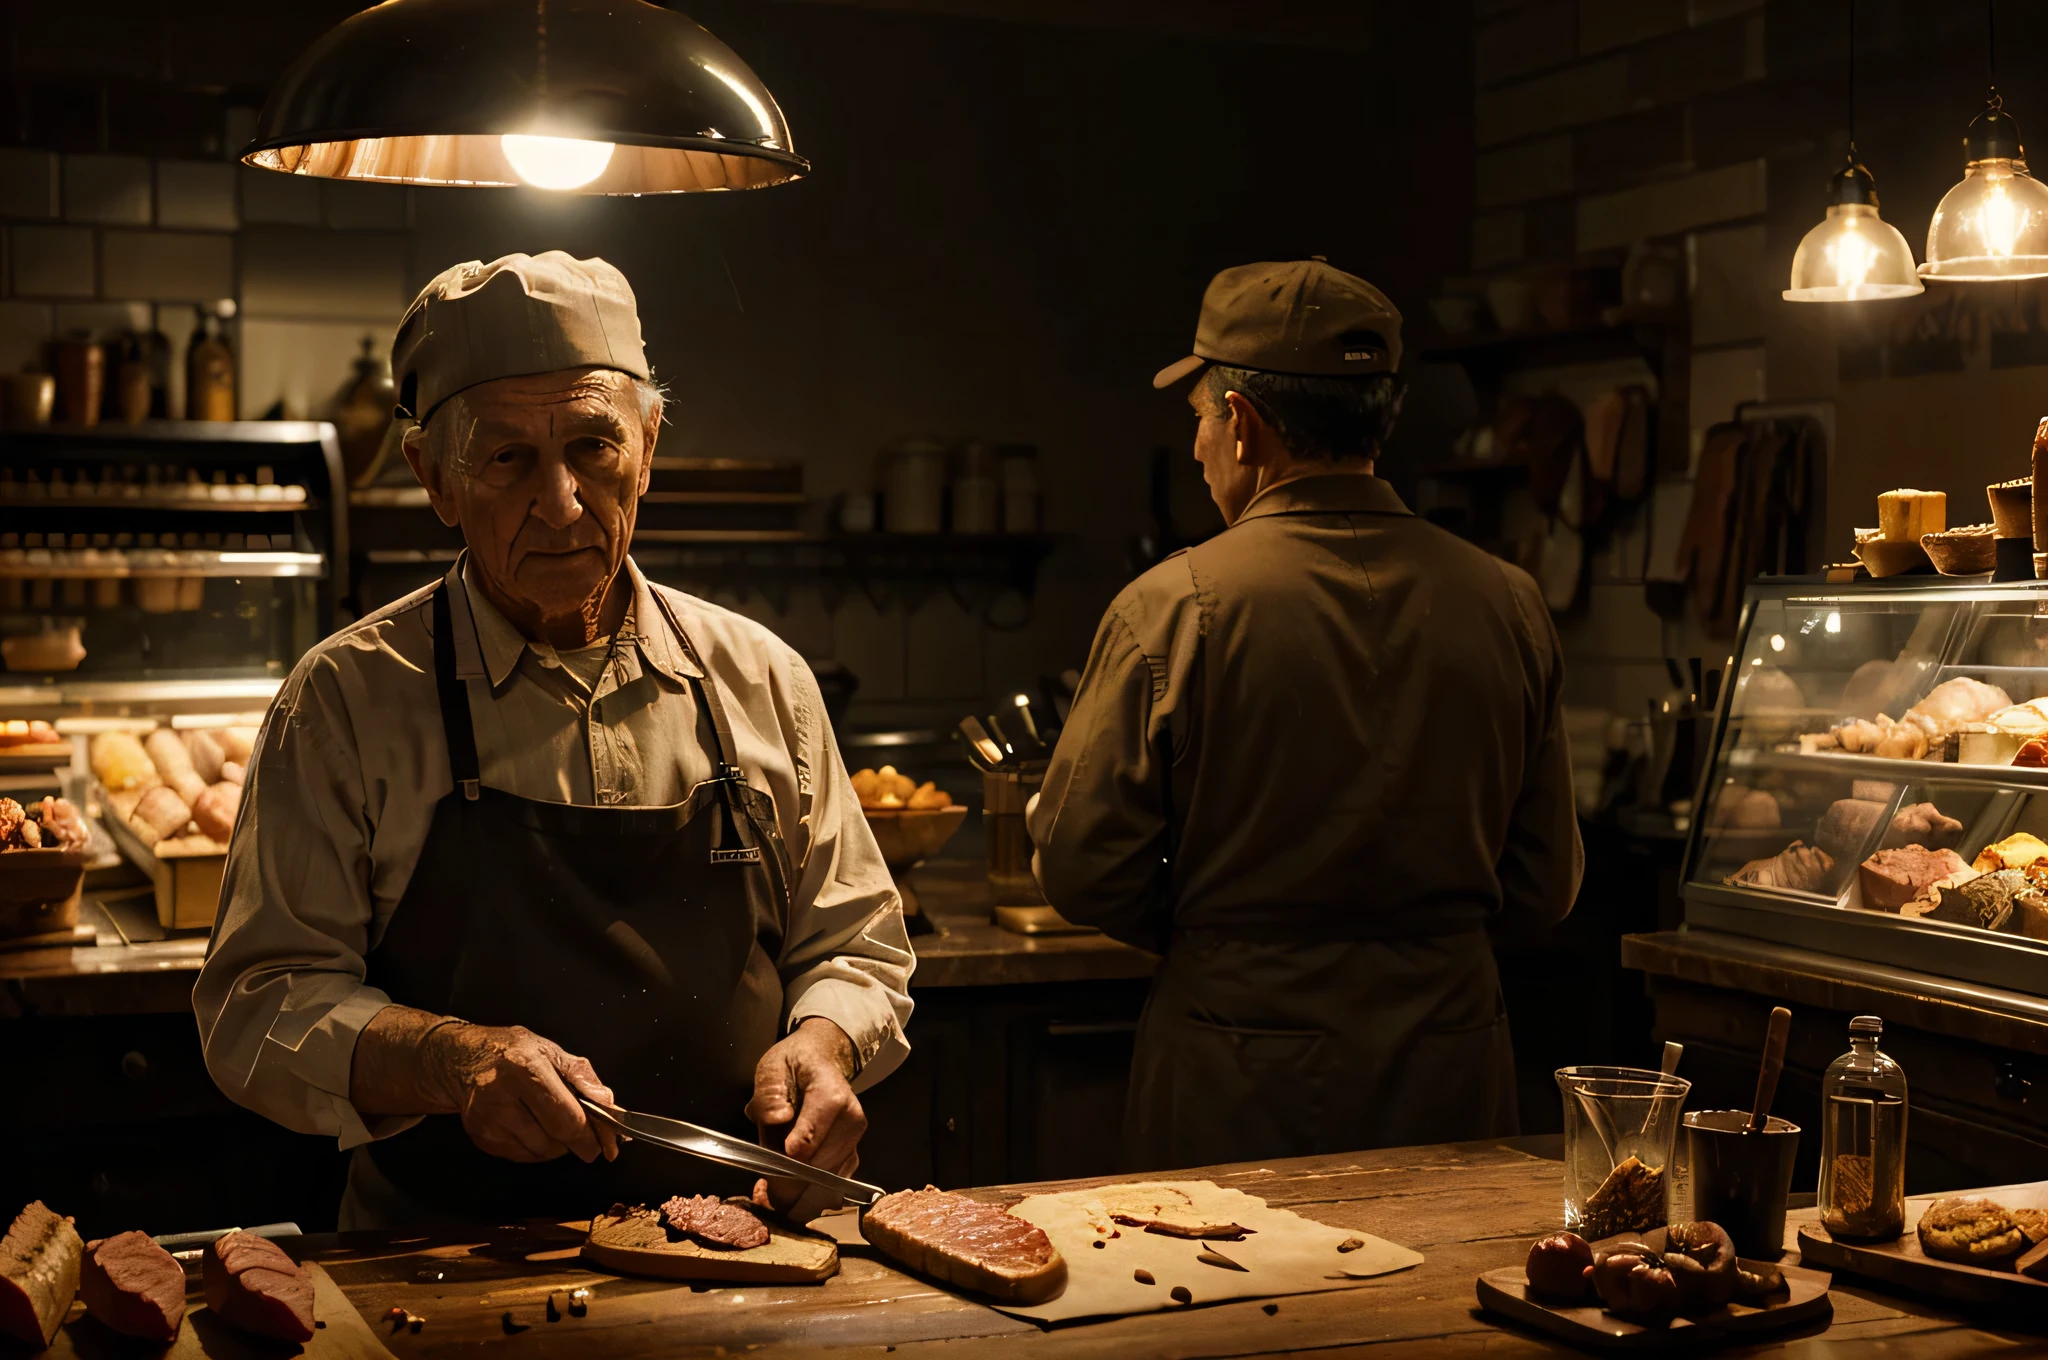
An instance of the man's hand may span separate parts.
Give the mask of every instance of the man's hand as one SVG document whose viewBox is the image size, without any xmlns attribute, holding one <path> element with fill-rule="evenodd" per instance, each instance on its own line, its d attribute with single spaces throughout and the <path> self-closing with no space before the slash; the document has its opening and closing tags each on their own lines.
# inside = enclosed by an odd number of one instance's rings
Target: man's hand
<svg viewBox="0 0 2048 1360">
<path fill-rule="evenodd" d="M 756 1068 L 754 1094 L 745 1112 L 762 1132 L 764 1145 L 775 1146 L 771 1131 L 788 1126 L 780 1147 L 786 1155 L 834 1174 L 851 1177 L 859 1167 L 858 1146 L 867 1126 L 867 1118 L 849 1082 L 856 1068 L 854 1044 L 834 1022 L 813 1016 L 765 1053 Z M 798 1181 L 778 1179 L 760 1182 L 754 1193 L 798 1223 L 807 1222 L 840 1201 L 828 1191 Z"/>
<path fill-rule="evenodd" d="M 616 1103 L 587 1060 L 522 1027 L 477 1026 L 393 1005 L 380 1011 L 359 1037 L 352 1070 L 351 1101 L 362 1114 L 458 1114 L 471 1140 L 484 1152 L 516 1162 L 542 1162 L 572 1152 L 586 1162 L 617 1157 L 618 1137 L 607 1127 L 591 1123 L 576 1098 L 580 1094 L 606 1106 Z"/>
</svg>

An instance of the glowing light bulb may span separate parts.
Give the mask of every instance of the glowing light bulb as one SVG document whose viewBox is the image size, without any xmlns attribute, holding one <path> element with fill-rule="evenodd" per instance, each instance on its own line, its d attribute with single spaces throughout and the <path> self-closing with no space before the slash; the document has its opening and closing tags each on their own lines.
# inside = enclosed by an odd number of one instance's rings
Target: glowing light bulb
<svg viewBox="0 0 2048 1360">
<path fill-rule="evenodd" d="M 1782 635 L 1774 634 L 1770 639 L 1770 646 L 1775 651 L 1781 652 L 1785 650 L 1786 642 Z"/>
<path fill-rule="evenodd" d="M 1860 220 L 1849 218 L 1841 235 L 1827 245 L 1825 253 L 1828 264 L 1833 272 L 1836 286 L 1850 289 L 1852 296 L 1867 282 L 1877 259 L 1877 248 L 1860 229 Z"/>
<path fill-rule="evenodd" d="M 506 133 L 501 139 L 504 154 L 519 177 L 534 187 L 552 190 L 573 190 L 589 184 L 605 171 L 615 151 L 614 143 L 560 137 Z"/>
<path fill-rule="evenodd" d="M 1830 612 L 1827 616 L 1825 622 L 1825 631 L 1832 634 L 1839 634 L 1841 630 L 1841 615 L 1837 612 Z"/>
<path fill-rule="evenodd" d="M 1986 172 L 1987 193 L 1978 209 L 1976 226 L 1987 255 L 2010 258 L 2027 214 L 2008 191 L 2007 182 L 2008 176 L 1992 170 Z"/>
</svg>

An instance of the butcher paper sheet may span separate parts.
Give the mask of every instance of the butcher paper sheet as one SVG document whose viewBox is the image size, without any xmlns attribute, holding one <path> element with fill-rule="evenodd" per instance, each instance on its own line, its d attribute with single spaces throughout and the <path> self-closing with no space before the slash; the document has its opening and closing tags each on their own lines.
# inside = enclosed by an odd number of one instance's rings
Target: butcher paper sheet
<svg viewBox="0 0 2048 1360">
<path fill-rule="evenodd" d="M 1320 1224 L 1238 1190 L 1221 1188 L 1209 1181 L 1147 1181 L 1028 1197 L 1010 1210 L 1043 1229 L 1069 1265 L 1069 1281 L 1061 1296 L 1036 1306 L 993 1304 L 1005 1313 L 1042 1322 L 1140 1313 L 1224 1300 L 1317 1292 L 1354 1286 L 1368 1278 L 1417 1266 L 1422 1254 L 1368 1234 Z M 1164 1235 L 1112 1220 L 1112 1214 L 1149 1194 L 1187 1203 L 1189 1214 L 1205 1223 L 1239 1225 L 1251 1231 L 1238 1241 L 1204 1241 Z M 1241 1271 L 1199 1259 L 1206 1250 L 1245 1268 Z M 1176 1286 L 1188 1290 L 1188 1303 L 1172 1297 Z M 1138 1271 L 1148 1272 L 1155 1283 L 1142 1283 Z"/>
</svg>

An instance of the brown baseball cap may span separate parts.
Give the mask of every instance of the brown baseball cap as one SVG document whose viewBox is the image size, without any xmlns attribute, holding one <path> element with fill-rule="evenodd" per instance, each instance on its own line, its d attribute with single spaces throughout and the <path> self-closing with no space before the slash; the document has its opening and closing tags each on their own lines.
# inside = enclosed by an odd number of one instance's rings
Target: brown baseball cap
<svg viewBox="0 0 2048 1360">
<path fill-rule="evenodd" d="M 1192 355 L 1158 372 L 1153 387 L 1164 388 L 1213 363 L 1266 372 L 1307 376 L 1349 376 L 1394 372 L 1399 365 L 1401 314 L 1374 286 L 1315 257 L 1304 261 L 1256 263 L 1224 271 L 1213 278 L 1204 296 Z"/>
<path fill-rule="evenodd" d="M 442 271 L 416 297 L 397 328 L 392 349 L 392 371 L 398 397 L 397 415 L 424 422 L 450 395 L 494 379 L 589 367 L 617 369 L 643 379 L 650 378 L 634 294 L 621 272 L 601 258 L 577 259 L 562 251 L 548 251 L 539 255 L 510 254 L 489 263 L 470 261 Z"/>
</svg>

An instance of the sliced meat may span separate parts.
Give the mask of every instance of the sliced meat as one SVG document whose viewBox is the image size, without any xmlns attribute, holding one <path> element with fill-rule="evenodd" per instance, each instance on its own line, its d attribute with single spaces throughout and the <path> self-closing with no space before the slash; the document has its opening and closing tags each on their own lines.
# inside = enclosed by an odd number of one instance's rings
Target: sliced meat
<svg viewBox="0 0 2048 1360">
<path fill-rule="evenodd" d="M 925 1190 L 900 1192 L 883 1197 L 865 1215 L 861 1229 L 870 1244 L 900 1263 L 944 1281 L 1009 1302 L 1032 1303 L 1050 1298 L 1062 1291 L 1067 1277 L 1067 1265 L 1040 1228 L 996 1206 L 928 1186 Z"/>
<path fill-rule="evenodd" d="M 1977 875 L 1954 851 L 1946 849 L 1931 850 L 1918 844 L 1877 851 L 1859 866 L 1863 905 L 1866 909 L 1895 913 L 1928 892 L 1936 882 L 1949 881 L 1958 884 Z"/>
<path fill-rule="evenodd" d="M 156 1341 L 170 1341 L 176 1338 L 185 1310 L 186 1288 L 184 1270 L 172 1255 L 140 1231 L 131 1231 L 88 1244 L 80 1269 L 79 1291 L 90 1314 L 106 1327 L 125 1335 Z"/>
<path fill-rule="evenodd" d="M 279 1340 L 303 1343 L 313 1337 L 313 1284 L 309 1274 L 272 1241 L 239 1230 L 210 1243 L 203 1256 L 204 1293 L 209 1309 L 240 1330 Z"/>
<path fill-rule="evenodd" d="M 709 1195 L 671 1198 L 661 1206 L 663 1216 L 670 1227 L 714 1248 L 738 1250 L 764 1246 L 770 1239 L 770 1232 L 760 1218 L 743 1206 L 729 1203 Z"/>
<path fill-rule="evenodd" d="M 0 1334 L 38 1350 L 45 1348 L 55 1335 L 78 1288 L 84 1244 L 69 1219 L 58 1216 L 38 1200 L 23 1209 L 0 1241 Z"/>
</svg>

